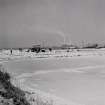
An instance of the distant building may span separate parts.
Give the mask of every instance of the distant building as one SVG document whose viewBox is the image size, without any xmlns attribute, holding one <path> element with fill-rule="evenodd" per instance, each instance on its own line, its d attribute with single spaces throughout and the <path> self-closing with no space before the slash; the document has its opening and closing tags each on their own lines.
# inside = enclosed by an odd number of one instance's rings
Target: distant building
<svg viewBox="0 0 105 105">
<path fill-rule="evenodd" d="M 77 46 L 65 44 L 61 46 L 61 49 L 76 49 L 77 47 Z"/>
<path fill-rule="evenodd" d="M 41 49 L 41 46 L 39 45 L 34 45 L 31 49 L 32 53 L 33 52 L 39 53 Z"/>
</svg>

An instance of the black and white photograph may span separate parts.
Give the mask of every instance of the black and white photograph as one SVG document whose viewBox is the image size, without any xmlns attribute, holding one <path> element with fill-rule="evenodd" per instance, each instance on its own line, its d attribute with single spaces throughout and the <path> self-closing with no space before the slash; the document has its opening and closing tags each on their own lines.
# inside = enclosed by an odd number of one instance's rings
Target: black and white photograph
<svg viewBox="0 0 105 105">
<path fill-rule="evenodd" d="M 105 0 L 0 0 L 0 105 L 105 105 Z"/>
</svg>

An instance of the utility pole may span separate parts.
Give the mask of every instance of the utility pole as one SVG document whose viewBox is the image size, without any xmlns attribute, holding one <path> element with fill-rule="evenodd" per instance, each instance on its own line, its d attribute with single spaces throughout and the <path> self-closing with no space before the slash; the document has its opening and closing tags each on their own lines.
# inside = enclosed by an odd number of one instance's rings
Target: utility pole
<svg viewBox="0 0 105 105">
<path fill-rule="evenodd" d="M 84 42 L 83 40 L 82 42 L 82 48 L 84 48 L 85 47 Z"/>
</svg>

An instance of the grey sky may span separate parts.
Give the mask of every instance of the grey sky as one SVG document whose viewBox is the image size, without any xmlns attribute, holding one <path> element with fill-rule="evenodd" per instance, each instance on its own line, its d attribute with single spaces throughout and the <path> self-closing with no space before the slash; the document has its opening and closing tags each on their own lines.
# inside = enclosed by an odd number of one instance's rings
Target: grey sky
<svg viewBox="0 0 105 105">
<path fill-rule="evenodd" d="M 66 37 L 66 42 L 69 43 L 79 43 L 83 41 L 88 42 L 98 42 L 100 43 L 105 41 L 105 0 L 0 0 L 0 47 L 13 47 L 30 46 L 33 44 L 38 44 L 43 43 L 47 45 L 55 45 L 63 43 L 63 39 L 65 35 Z"/>
</svg>

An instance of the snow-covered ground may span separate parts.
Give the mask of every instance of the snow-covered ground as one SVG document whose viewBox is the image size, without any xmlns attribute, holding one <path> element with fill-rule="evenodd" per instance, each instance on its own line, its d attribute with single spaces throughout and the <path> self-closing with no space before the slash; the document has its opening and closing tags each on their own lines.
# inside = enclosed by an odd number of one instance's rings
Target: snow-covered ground
<svg viewBox="0 0 105 105">
<path fill-rule="evenodd" d="M 48 52 L 36 54 L 36 53 L 29 52 L 25 52 L 25 51 L 21 52 L 14 50 L 12 55 L 11 55 L 9 50 L 5 50 L 0 52 L 0 60 L 1 62 L 6 61 L 10 61 L 8 62 L 4 62 L 3 64 L 6 69 L 14 75 L 16 76 L 16 78 L 15 84 L 25 89 L 36 93 L 42 97 L 42 99 L 47 100 L 51 100 L 53 99 L 55 103 L 54 105 L 65 105 L 64 103 L 68 103 L 67 105 L 105 105 L 105 99 L 104 101 L 105 93 L 105 49 L 92 49 L 94 50 L 84 49 L 86 50 L 81 49 L 80 51 L 75 50 L 71 52 L 57 50 L 57 51 Z"/>
</svg>

